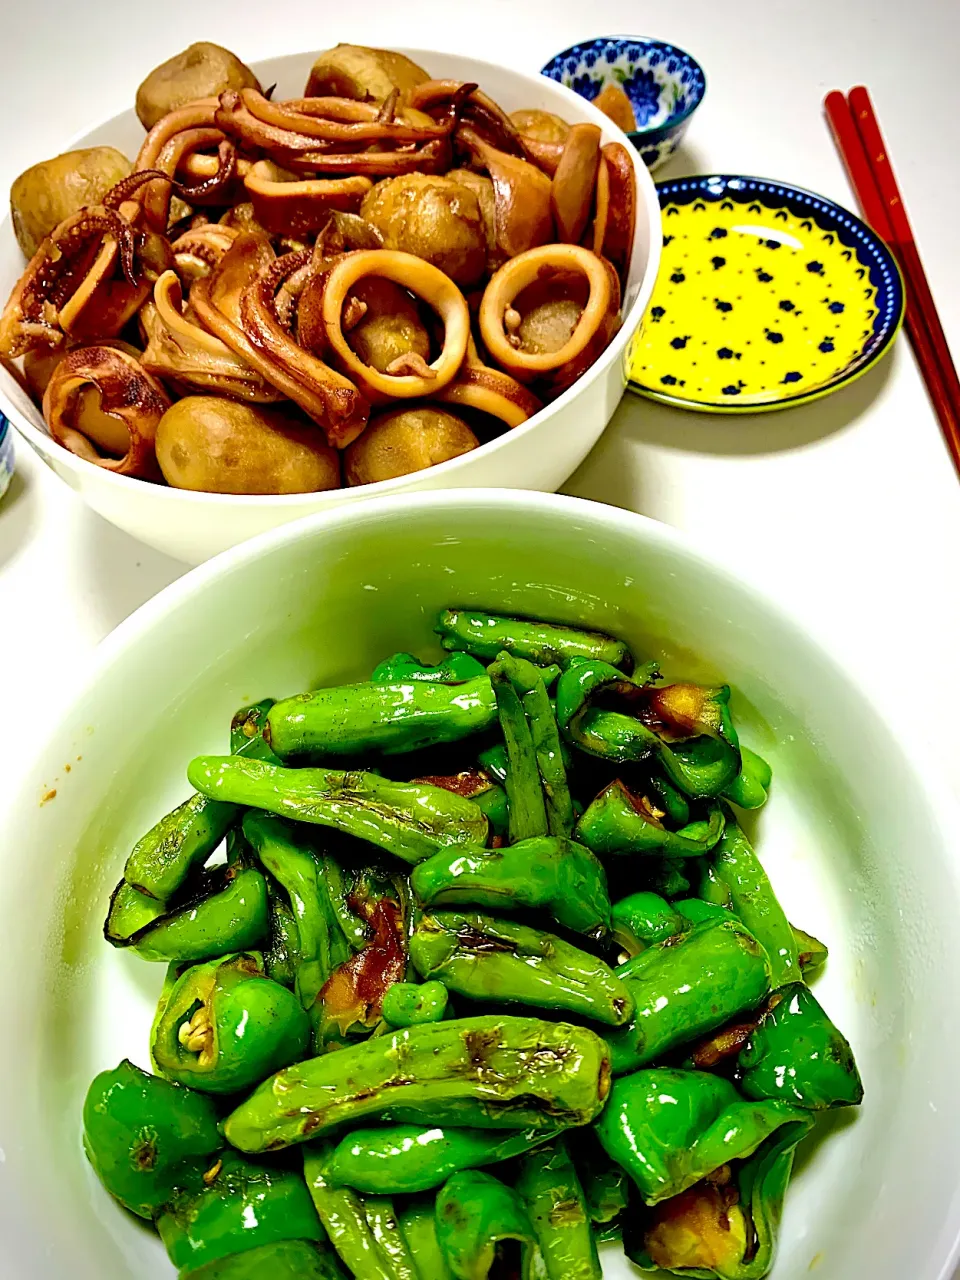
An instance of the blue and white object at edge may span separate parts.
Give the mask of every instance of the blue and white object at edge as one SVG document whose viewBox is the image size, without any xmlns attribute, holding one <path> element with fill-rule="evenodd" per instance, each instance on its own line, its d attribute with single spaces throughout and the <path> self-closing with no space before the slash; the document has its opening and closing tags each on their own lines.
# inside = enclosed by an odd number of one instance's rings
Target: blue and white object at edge
<svg viewBox="0 0 960 1280">
<path fill-rule="evenodd" d="M 0 413 L 0 498 L 4 494 L 10 483 L 14 470 L 14 456 L 13 435 L 8 420 Z"/>
</svg>

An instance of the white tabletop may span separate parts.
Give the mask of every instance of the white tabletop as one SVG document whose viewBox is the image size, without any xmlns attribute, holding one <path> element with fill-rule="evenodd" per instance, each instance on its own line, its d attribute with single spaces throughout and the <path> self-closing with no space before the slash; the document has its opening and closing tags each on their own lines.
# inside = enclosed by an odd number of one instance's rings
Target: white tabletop
<svg viewBox="0 0 960 1280">
<path fill-rule="evenodd" d="M 350 7 L 309 0 L 231 0 L 226 26 L 193 0 L 167 0 L 161 9 L 114 0 L 11 5 L 0 53 L 0 188 L 31 163 L 57 152 L 71 135 L 129 106 L 144 73 L 193 39 L 218 39 L 247 60 L 344 41 L 460 48 L 531 71 L 575 39 L 641 26 L 692 51 L 706 66 L 709 90 L 681 153 L 661 175 L 724 170 L 784 179 L 854 204 L 820 110 L 827 89 L 868 83 L 885 129 L 948 335 L 960 353 L 960 269 L 954 228 L 960 200 L 960 95 L 954 78 L 960 7 L 941 0 L 916 0 L 881 12 L 872 0 L 809 0 L 803 8 L 777 0 L 758 6 L 745 0 L 689 0 L 660 8 L 656 22 L 639 17 L 634 0 L 486 0 L 482 6 L 427 0 L 401 6 L 366 0 L 359 22 L 344 17 Z M 627 395 L 598 449 L 568 484 L 572 493 L 632 508 L 685 529 L 800 615 L 839 658 L 853 660 L 862 680 L 906 734 L 928 741 L 960 780 L 960 692 L 953 663 L 960 648 L 960 596 L 953 564 L 960 549 L 960 492 L 910 349 L 904 338 L 883 365 L 842 393 L 793 412 L 730 419 L 676 412 Z M 0 735 L 0 796 L 51 722 L 89 650 L 136 607 L 186 570 L 98 519 L 20 444 L 18 477 L 0 508 L 0 632 L 6 731 Z"/>
</svg>

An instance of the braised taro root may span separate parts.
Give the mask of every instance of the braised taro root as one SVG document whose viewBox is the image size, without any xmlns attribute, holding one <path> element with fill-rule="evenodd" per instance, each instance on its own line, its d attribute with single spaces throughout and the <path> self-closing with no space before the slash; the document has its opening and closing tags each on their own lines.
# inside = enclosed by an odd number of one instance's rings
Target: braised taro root
<svg viewBox="0 0 960 1280">
<path fill-rule="evenodd" d="M 318 56 L 302 98 L 276 98 L 236 56 L 215 44 L 197 43 L 151 72 L 137 93 L 137 112 L 148 131 L 132 164 L 108 146 L 65 154 L 21 174 L 10 193 L 15 229 L 27 262 L 0 315 L 0 358 L 40 404 L 52 439 L 87 462 L 133 479 L 210 492 L 246 494 L 308 492 L 378 481 L 442 463 L 526 422 L 586 371 L 616 334 L 636 227 L 635 156 L 617 142 L 603 145 L 601 129 L 535 109 L 507 112 L 475 83 L 435 78 L 400 53 L 342 44 Z"/>
<path fill-rule="evenodd" d="M 104 194 L 131 172 L 131 163 L 121 152 L 112 147 L 102 146 L 67 152 L 29 168 L 13 181 L 10 197 L 11 219 L 18 244 L 27 258 L 32 258 L 42 240 L 69 216 L 86 206 L 98 206 Z"/>
<path fill-rule="evenodd" d="M 174 487 L 216 493 L 247 494 L 305 493 L 339 487 L 339 462 L 337 452 L 325 444 L 319 432 L 289 411 L 250 405 L 215 396 L 188 396 L 169 408 L 160 421 L 156 435 L 156 456 L 167 483 Z"/>
<path fill-rule="evenodd" d="M 231 52 L 221 46 L 207 42 L 197 42 L 154 69 L 140 85 L 136 95 L 136 112 L 142 124 L 148 130 L 169 113 L 191 102 L 218 94 L 227 89 L 259 88 L 259 82 L 251 70 Z"/>
<path fill-rule="evenodd" d="M 425 469 L 461 455 L 478 447 L 477 437 L 462 419 L 444 410 L 427 406 L 388 411 L 372 418 L 365 432 L 345 452 L 345 472 L 347 483 L 352 486 L 377 482 Z"/>
<path fill-rule="evenodd" d="M 345 44 L 340 44 L 318 56 L 313 65 L 305 92 L 307 97 L 334 96 L 363 101 L 382 102 L 396 89 L 401 99 L 405 98 L 414 87 L 429 80 L 429 74 L 404 55 L 389 50 Z"/>
<path fill-rule="evenodd" d="M 487 254 L 486 232 L 477 196 L 460 183 L 447 177 L 408 174 L 378 183 L 363 201 L 360 212 L 383 236 L 384 246 L 416 255 L 435 265 L 462 288 L 477 284 L 484 273 Z"/>
<path fill-rule="evenodd" d="M 605 114 L 625 132 L 629 133 L 637 129 L 637 123 L 633 107 L 627 94 L 620 86 L 612 83 L 604 87 L 594 101 L 594 105 Z"/>
</svg>

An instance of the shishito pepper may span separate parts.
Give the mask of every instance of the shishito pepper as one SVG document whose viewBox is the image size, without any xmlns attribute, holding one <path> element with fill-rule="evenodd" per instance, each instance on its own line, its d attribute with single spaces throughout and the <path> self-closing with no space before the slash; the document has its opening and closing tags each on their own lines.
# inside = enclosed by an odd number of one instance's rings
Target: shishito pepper
<svg viewBox="0 0 960 1280">
<path fill-rule="evenodd" d="M 755 1099 L 781 1099 L 797 1107 L 815 1111 L 841 1106 L 858 1106 L 863 1099 L 863 1087 L 850 1045 L 803 983 L 795 983 L 775 993 L 765 1013 L 738 1058 L 740 1089 L 747 1097 Z"/>
<path fill-rule="evenodd" d="M 150 1220 L 169 1202 L 176 1190 L 199 1191 L 223 1144 L 218 1128 L 218 1114 L 210 1098 L 142 1071 L 126 1059 L 116 1069 L 98 1074 L 89 1087 L 83 1108 L 84 1146 L 88 1159 L 107 1191 L 131 1212 Z"/>
<path fill-rule="evenodd" d="M 345 1280 L 345 1274 L 332 1251 L 325 1246 L 307 1240 L 283 1240 L 219 1259 L 195 1269 L 180 1271 L 179 1280 Z"/>
<path fill-rule="evenodd" d="M 628 1256 L 644 1271 L 665 1271 L 702 1280 L 764 1280 L 773 1265 L 784 1197 L 790 1178 L 796 1145 L 811 1130 L 812 1118 L 785 1123 L 748 1158 L 721 1167 L 709 1178 L 648 1210 L 633 1204 L 625 1219 L 624 1244 Z"/>
<path fill-rule="evenodd" d="M 115 946 L 127 946 L 132 936 L 164 915 L 166 910 L 164 903 L 139 892 L 122 879 L 112 893 L 103 932 L 106 941 Z"/>
<path fill-rule="evenodd" d="M 435 1207 L 436 1197 L 431 1194 L 424 1196 L 413 1196 L 406 1199 L 399 1213 L 400 1230 L 415 1261 L 419 1280 L 453 1280 L 437 1240 Z"/>
<path fill-rule="evenodd" d="M 653 853 L 672 858 L 701 857 L 717 844 L 724 830 L 724 816 L 718 804 L 708 804 L 705 818 L 690 822 L 677 831 L 668 830 L 662 823 L 663 814 L 655 809 L 647 797 L 635 794 L 620 780 L 614 780 L 596 797 L 581 816 L 576 828 L 576 838 L 601 856 Z"/>
<path fill-rule="evenodd" d="M 408 862 L 417 862 L 449 844 L 485 845 L 488 831 L 488 820 L 475 804 L 441 788 L 397 782 L 361 770 L 289 769 L 234 757 L 207 756 L 194 759 L 187 770 L 192 786 L 205 794 L 308 823 L 335 828 L 367 841 Z"/>
<path fill-rule="evenodd" d="M 779 987 L 800 979 L 798 946 L 793 931 L 777 898 L 768 877 L 748 840 L 728 810 L 723 836 L 707 860 L 707 872 L 700 886 L 700 896 L 719 905 L 731 908 L 765 949 L 770 963 L 772 986 Z"/>
<path fill-rule="evenodd" d="M 197 888 L 196 896 L 168 907 L 164 914 L 131 935 L 129 943 L 143 959 L 154 961 L 196 961 L 255 948 L 267 938 L 269 931 L 269 908 L 266 883 L 262 874 L 256 869 L 224 866 L 205 873 Z"/>
<path fill-rule="evenodd" d="M 662 942 L 684 931 L 688 926 L 677 910 L 661 896 L 649 891 L 638 891 L 618 901 L 612 906 L 611 925 L 612 938 L 629 959 L 653 944 Z"/>
<path fill-rule="evenodd" d="M 315 851 L 298 838 L 294 829 L 281 820 L 261 812 L 250 812 L 244 816 L 243 831 L 264 867 L 287 894 L 296 928 L 297 958 L 295 989 L 304 1009 L 312 1009 L 321 989 L 335 969 L 349 957 L 350 949 L 342 932 L 324 875 L 322 862 Z"/>
<path fill-rule="evenodd" d="M 213 1169 L 206 1175 L 201 1191 L 180 1191 L 155 1221 L 171 1262 L 179 1269 L 194 1269 L 238 1253 L 286 1240 L 322 1241 L 325 1235 L 301 1172 L 276 1165 L 249 1161 L 225 1148 Z"/>
<path fill-rule="evenodd" d="M 331 1186 L 323 1171 L 329 1145 L 321 1142 L 304 1148 L 304 1176 L 315 1207 L 332 1245 L 355 1280 L 419 1280 L 418 1270 L 391 1201 L 384 1197 L 362 1197 L 350 1188 Z"/>
<path fill-rule="evenodd" d="M 523 1154 L 550 1139 L 552 1131 L 536 1127 L 518 1130 L 491 1130 L 445 1126 L 394 1125 L 369 1129 L 354 1129 L 330 1151 L 323 1166 L 324 1176 L 332 1186 L 349 1186 L 363 1193 L 386 1194 L 426 1191 L 439 1186 L 455 1173 L 465 1169 L 483 1167 Z"/>
<path fill-rule="evenodd" d="M 485 673 L 457 685 L 419 679 L 396 684 L 364 683 L 322 689 L 279 701 L 269 710 L 265 735 L 272 749 L 284 760 L 305 756 L 332 758 L 370 753 L 397 754 L 460 740 L 486 730 L 496 723 L 496 705 L 489 679 Z"/>
<path fill-rule="evenodd" d="M 626 987 L 617 975 L 601 960 L 551 934 L 515 922 L 473 912 L 432 911 L 423 913 L 410 940 L 410 958 L 422 978 L 439 978 L 452 991 L 472 999 L 514 1003 L 565 1011 L 618 1028 L 630 1019 L 634 1003 Z"/>
<path fill-rule="evenodd" d="M 444 649 L 465 651 L 481 658 L 494 659 L 502 650 L 545 667 L 554 663 L 565 669 L 573 659 L 597 659 L 627 671 L 632 670 L 634 657 L 625 643 L 605 634 L 541 621 L 507 617 L 473 610 L 446 610 L 440 615 L 436 629 Z"/>
<path fill-rule="evenodd" d="M 812 935 L 793 925 L 792 930 L 798 950 L 798 962 L 805 982 L 810 983 L 825 967 L 829 954 L 827 946 Z"/>
<path fill-rule="evenodd" d="M 446 656 L 443 661 L 436 665 L 425 664 L 411 654 L 399 652 L 382 661 L 374 670 L 370 678 L 372 683 L 387 684 L 408 683 L 412 681 L 419 681 L 431 683 L 459 684 L 483 675 L 486 669 L 477 659 L 464 652 L 453 652 Z"/>
<path fill-rule="evenodd" d="M 525 908 L 544 909 L 563 927 L 591 936 L 602 936 L 610 925 L 610 906 L 605 869 L 591 851 L 579 843 L 560 837 L 536 837 L 497 849 L 443 850 L 414 868 L 411 881 L 415 894 L 427 905 L 473 905 L 510 911 Z"/>
<path fill-rule="evenodd" d="M 710 1033 L 746 1010 L 755 1008 L 770 990 L 769 969 L 766 954 L 746 928 L 735 917 L 706 923 L 646 949 L 615 970 L 634 999 L 636 1014 L 627 1027 L 605 1033 L 610 1047 L 614 1074 L 623 1074 L 661 1058 L 665 1053 Z"/>
<path fill-rule="evenodd" d="M 525 713 L 521 696 L 511 678 L 509 654 L 499 659 L 489 667 L 489 678 L 495 695 L 500 725 L 506 746 L 507 768 L 505 784 L 508 801 L 508 834 L 510 843 L 548 834 L 548 822 L 546 806 L 532 733 Z"/>
<path fill-rule="evenodd" d="M 396 982 L 386 991 L 382 1003 L 382 1016 L 391 1027 L 400 1028 L 441 1021 L 444 1017 L 448 1004 L 448 991 L 442 982 L 435 980 L 421 983 Z"/>
<path fill-rule="evenodd" d="M 207 1093 L 226 1094 L 249 1088 L 267 1075 L 301 1058 L 310 1046 L 310 1021 L 294 994 L 264 975 L 259 955 L 243 954 L 188 968 L 165 997 L 164 1009 L 153 1031 L 151 1055 L 164 1077 Z"/>
<path fill-rule="evenodd" d="M 653 1206 L 684 1191 L 731 1161 L 746 1158 L 783 1125 L 799 1121 L 805 1129 L 810 1123 L 804 1112 L 776 1099 L 760 1102 L 745 1100 L 728 1080 L 711 1073 L 657 1068 L 635 1072 L 614 1082 L 608 1103 L 594 1126 L 606 1153 L 629 1173 L 646 1204 Z"/>
<path fill-rule="evenodd" d="M 596 1136 L 593 1125 L 570 1131 L 568 1139 L 584 1195 L 590 1219 L 598 1227 L 608 1226 L 618 1219 L 627 1205 L 629 1180 L 623 1169 L 607 1155 Z"/>
<path fill-rule="evenodd" d="M 437 786 L 455 793 L 474 802 L 487 817 L 493 834 L 503 836 L 507 834 L 509 822 L 509 809 L 506 791 L 482 768 L 472 768 L 448 775 L 422 775 L 411 780 L 415 783 Z"/>
<path fill-rule="evenodd" d="M 515 1187 L 526 1207 L 537 1236 L 547 1280 L 602 1280 L 602 1271 L 584 1193 L 565 1138 L 559 1137 L 521 1157 Z"/>
<path fill-rule="evenodd" d="M 525 1207 L 517 1192 L 489 1174 L 473 1170 L 455 1174 L 438 1193 L 435 1208 L 437 1240 L 449 1270 L 459 1280 L 484 1280 L 495 1272 L 495 1264 L 507 1262 L 509 1243 L 519 1246 L 519 1265 L 516 1271 L 521 1280 L 533 1280 L 540 1273 L 541 1261 L 535 1230 Z"/>
<path fill-rule="evenodd" d="M 723 792 L 723 798 L 745 809 L 761 808 L 766 801 L 772 778 L 772 771 L 768 763 L 755 752 L 745 746 L 741 746 L 742 763 L 741 772 Z"/>
<path fill-rule="evenodd" d="M 423 1025 L 389 1034 L 289 1067 L 266 1081 L 224 1120 L 226 1139 L 241 1151 L 256 1152 L 279 1148 L 322 1135 L 341 1125 L 373 1117 L 404 1123 L 509 1128 L 589 1123 L 601 1108 L 609 1090 L 609 1054 L 604 1042 L 593 1031 L 566 1023 L 551 1023 L 532 1018 L 483 1016 Z"/>
</svg>

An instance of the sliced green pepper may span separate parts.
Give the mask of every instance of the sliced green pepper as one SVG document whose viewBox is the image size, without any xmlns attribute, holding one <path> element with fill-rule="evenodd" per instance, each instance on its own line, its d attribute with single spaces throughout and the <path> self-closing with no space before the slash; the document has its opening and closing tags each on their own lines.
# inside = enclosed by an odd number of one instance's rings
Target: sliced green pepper
<svg viewBox="0 0 960 1280">
<path fill-rule="evenodd" d="M 817 1111 L 840 1106 L 859 1106 L 863 1097 L 863 1087 L 850 1045 L 829 1018 L 805 984 L 795 983 L 775 993 L 768 1008 L 738 1058 L 740 1089 L 747 1097 L 755 1099 L 778 1098 L 797 1107 Z"/>
<path fill-rule="evenodd" d="M 443 850 L 414 868 L 411 881 L 415 894 L 427 905 L 475 905 L 510 911 L 525 908 L 545 909 L 563 927 L 591 936 L 602 936 L 610 925 L 610 908 L 605 869 L 590 850 L 574 841 L 557 837 L 534 837 L 499 849 Z"/>
<path fill-rule="evenodd" d="M 364 1198 L 349 1188 L 332 1186 L 324 1175 L 323 1168 L 329 1153 L 328 1144 L 321 1142 L 304 1148 L 304 1175 L 317 1212 L 333 1246 L 355 1280 L 419 1280 L 417 1268 L 390 1200 L 379 1197 Z"/>
<path fill-rule="evenodd" d="M 165 905 L 156 899 L 141 893 L 122 879 L 112 893 L 103 932 L 106 941 L 116 946 L 128 945 L 132 937 L 165 914 Z"/>
<path fill-rule="evenodd" d="M 425 1191 L 438 1187 L 457 1171 L 493 1164 L 520 1155 L 549 1140 L 552 1131 L 538 1127 L 515 1130 L 494 1130 L 441 1126 L 433 1127 L 398 1125 L 368 1129 L 353 1129 L 330 1153 L 323 1166 L 324 1176 L 332 1186 L 349 1186 L 361 1192 L 373 1194 L 391 1194 Z"/>
<path fill-rule="evenodd" d="M 250 1088 L 266 1076 L 302 1057 L 310 1044 L 310 1021 L 293 993 L 266 977 L 256 955 L 243 954 L 187 968 L 165 999 L 164 1010 L 155 1027 L 151 1045 L 152 1058 L 165 1077 L 207 1093 L 224 1094 Z"/>
<path fill-rule="evenodd" d="M 473 912 L 432 911 L 423 914 L 409 943 L 412 962 L 423 978 L 439 978 L 452 991 L 474 999 L 522 1004 L 573 1013 L 618 1028 L 633 1016 L 633 999 L 618 976 L 601 960 L 551 934 L 515 922 Z"/>
<path fill-rule="evenodd" d="M 489 1174 L 471 1170 L 456 1174 L 443 1186 L 436 1199 L 436 1227 L 438 1244 L 450 1271 L 459 1280 L 484 1280 L 492 1274 L 498 1261 L 505 1261 L 507 1242 L 517 1242 L 520 1247 L 519 1280 L 533 1280 L 539 1273 L 540 1257 L 536 1234 L 526 1209 L 517 1193 Z"/>
<path fill-rule="evenodd" d="M 727 1079 L 709 1073 L 658 1068 L 638 1071 L 614 1082 L 609 1101 L 594 1127 L 606 1153 L 629 1173 L 645 1203 L 652 1206 L 677 1195 L 733 1160 L 748 1158 L 781 1126 L 799 1122 L 805 1132 L 810 1122 L 805 1112 L 780 1101 L 745 1101 Z"/>
<path fill-rule="evenodd" d="M 792 931 L 798 950 L 798 961 L 804 981 L 809 984 L 822 970 L 825 966 L 829 955 L 828 948 L 814 936 L 792 925 Z"/>
<path fill-rule="evenodd" d="M 767 956 L 746 928 L 735 918 L 709 922 L 646 949 L 616 970 L 635 1001 L 636 1018 L 629 1026 L 605 1034 L 611 1049 L 614 1074 L 622 1074 L 661 1058 L 665 1053 L 710 1033 L 746 1010 L 755 1008 L 771 989 Z"/>
<path fill-rule="evenodd" d="M 604 634 L 540 621 L 507 617 L 470 610 L 445 610 L 439 617 L 436 629 L 444 649 L 466 651 L 480 658 L 494 659 L 502 650 L 545 667 L 554 663 L 565 669 L 576 658 L 605 661 L 626 671 L 633 668 L 633 657 L 625 643 Z"/>
<path fill-rule="evenodd" d="M 285 1240 L 323 1241 L 324 1233 L 302 1175 L 293 1170 L 251 1162 L 226 1149 L 199 1192 L 180 1192 L 156 1219 L 156 1225 L 171 1261 L 176 1268 L 197 1268 L 244 1251 Z"/>
<path fill-rule="evenodd" d="M 772 778 L 772 771 L 769 765 L 764 759 L 747 747 L 741 746 L 742 764 L 740 773 L 723 793 L 723 798 L 746 810 L 761 808 L 766 801 Z"/>
<path fill-rule="evenodd" d="M 629 1180 L 623 1169 L 609 1157 L 601 1145 L 592 1126 L 571 1130 L 568 1139 L 574 1159 L 591 1221 L 597 1226 L 606 1226 L 616 1221 L 627 1206 Z"/>
<path fill-rule="evenodd" d="M 453 1280 L 437 1241 L 435 1205 L 436 1198 L 433 1194 L 426 1196 L 418 1196 L 407 1198 L 399 1214 L 400 1230 L 415 1261 L 420 1280 Z"/>
<path fill-rule="evenodd" d="M 154 961 L 197 961 L 256 947 L 267 938 L 269 930 L 269 912 L 266 883 L 262 874 L 255 869 L 217 868 L 205 874 L 196 897 L 175 906 L 131 936 L 130 943 L 143 959 Z"/>
<path fill-rule="evenodd" d="M 721 906 L 729 906 L 766 950 L 769 959 L 773 987 L 779 987 L 799 979 L 800 973 L 798 946 L 792 929 L 775 894 L 768 877 L 748 840 L 731 813 L 727 810 L 724 834 L 708 860 L 709 874 L 702 882 L 700 896 Z"/>
<path fill-rule="evenodd" d="M 548 831 L 555 836 L 569 836 L 573 829 L 575 817 L 567 779 L 563 745 L 561 741 L 554 710 L 547 693 L 543 669 L 527 661 L 504 652 L 490 668 L 491 680 L 495 679 L 495 672 L 502 670 L 520 698 L 528 726 L 545 805 Z"/>
<path fill-rule="evenodd" d="M 440 744 L 454 742 L 486 730 L 496 723 L 496 703 L 486 673 L 465 682 L 451 685 L 421 680 L 395 684 L 364 683 L 322 689 L 276 702 L 268 714 L 266 736 L 271 748 L 284 760 L 306 756 L 320 756 L 328 759 L 373 751 L 384 754 L 405 753 Z"/>
<path fill-rule="evenodd" d="M 167 1204 L 178 1189 L 197 1192 L 204 1186 L 204 1174 L 215 1164 L 216 1154 L 223 1146 L 215 1106 L 210 1098 L 150 1075 L 125 1059 L 116 1069 L 100 1073 L 89 1086 L 83 1109 L 83 1141 L 86 1155 L 106 1190 L 128 1210 L 150 1220 Z"/>
<path fill-rule="evenodd" d="M 303 1240 L 283 1240 L 213 1261 L 199 1268 L 180 1272 L 179 1280 L 274 1280 L 345 1280 L 345 1275 L 332 1251 L 316 1243 Z"/>
<path fill-rule="evenodd" d="M 548 826 L 546 807 L 532 734 L 524 709 L 522 699 L 511 677 L 510 655 L 504 655 L 489 667 L 489 676 L 496 700 L 501 728 L 505 740 L 508 765 L 505 785 L 508 801 L 508 833 L 510 843 L 547 834 Z"/>
<path fill-rule="evenodd" d="M 323 872 L 322 863 L 314 851 L 299 840 L 294 830 L 285 822 L 261 812 L 250 812 L 244 816 L 243 830 L 264 866 L 287 893 L 296 925 L 299 957 L 295 978 L 295 989 L 304 1009 L 312 1009 L 322 988 L 336 968 L 348 958 L 350 951 L 339 924 Z"/>
<path fill-rule="evenodd" d="M 691 822 L 676 832 L 665 829 L 660 820 L 662 816 L 645 797 L 634 795 L 619 778 L 607 786 L 591 803 L 581 817 L 576 828 L 576 838 L 600 856 L 654 853 L 673 858 L 702 856 L 717 844 L 723 833 L 724 817 L 718 804 L 707 805 L 707 819 Z"/>
<path fill-rule="evenodd" d="M 536 1233 L 548 1280 L 602 1280 L 602 1272 L 583 1189 L 564 1137 L 560 1137 L 529 1152 L 521 1158 L 515 1187 L 526 1207 Z"/>
<path fill-rule="evenodd" d="M 166 815 L 137 842 L 127 860 L 124 870 L 124 880 L 139 891 L 164 902 L 174 894 L 195 868 L 203 865 L 223 838 L 238 813 L 237 806 L 212 802 L 202 795 L 195 795 Z"/>
<path fill-rule="evenodd" d="M 485 845 L 488 831 L 487 819 L 475 804 L 440 788 L 392 781 L 368 772 L 319 769 L 288 769 L 232 757 L 207 756 L 194 759 L 187 770 L 191 782 L 200 792 L 302 821 L 335 828 L 365 840 L 406 861 L 417 862 L 450 844 Z"/>
<path fill-rule="evenodd" d="M 389 987 L 384 996 L 382 1006 L 382 1015 L 385 1022 L 392 1027 L 400 1028 L 440 1021 L 444 1018 L 448 1004 L 448 991 L 442 982 L 434 980 L 419 984 L 415 983 L 398 982 Z"/>
<path fill-rule="evenodd" d="M 764 1280 L 773 1264 L 784 1196 L 790 1179 L 796 1145 L 808 1132 L 812 1121 L 786 1123 L 749 1158 L 724 1167 L 708 1181 L 704 1181 L 646 1211 L 641 1208 L 627 1217 L 624 1234 L 625 1252 L 645 1271 L 664 1270 L 688 1277 L 700 1277 L 704 1280 Z"/>
<path fill-rule="evenodd" d="M 267 880 L 270 918 L 269 938 L 264 951 L 264 964 L 267 975 L 273 980 L 291 988 L 295 986 L 296 975 L 302 959 L 298 926 L 292 908 L 271 878 Z"/>
<path fill-rule="evenodd" d="M 409 653 L 397 653 L 379 663 L 371 675 L 370 681 L 379 684 L 393 684 L 417 681 L 451 684 L 459 684 L 485 674 L 485 667 L 475 658 L 465 652 L 453 652 L 446 656 L 443 661 L 435 665 L 425 664 Z"/>
<path fill-rule="evenodd" d="M 613 904 L 611 930 L 613 939 L 629 959 L 638 954 L 652 944 L 662 942 L 687 929 L 686 922 L 674 907 L 661 896 L 649 891 L 639 891 Z"/>
<path fill-rule="evenodd" d="M 598 1112 L 609 1090 L 609 1054 L 603 1041 L 587 1028 L 524 1017 L 483 1016 L 423 1025 L 387 1034 L 288 1068 L 263 1083 L 225 1119 L 223 1129 L 228 1141 L 241 1151 L 257 1152 L 287 1146 L 372 1116 L 403 1123 L 427 1123 L 502 1128 L 588 1123 Z"/>
</svg>

